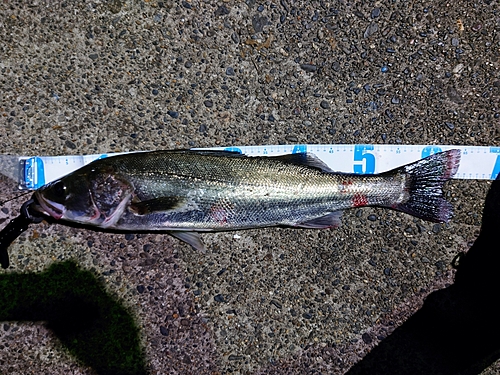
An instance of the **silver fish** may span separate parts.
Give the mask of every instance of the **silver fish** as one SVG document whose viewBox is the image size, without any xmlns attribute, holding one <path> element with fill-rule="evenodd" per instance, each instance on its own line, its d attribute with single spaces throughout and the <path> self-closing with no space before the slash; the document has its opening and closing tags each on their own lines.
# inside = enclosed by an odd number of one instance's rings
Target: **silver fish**
<svg viewBox="0 0 500 375">
<path fill-rule="evenodd" d="M 354 207 L 373 206 L 385 207 L 404 212 L 429 221 L 446 223 L 452 215 L 452 206 L 442 196 L 442 185 L 456 173 L 460 159 L 460 150 L 449 150 L 384 173 L 373 175 L 346 174 L 333 172 L 313 154 L 305 153 L 271 157 L 250 157 L 225 151 L 161 151 L 126 154 L 97 160 L 70 174 L 40 188 L 34 195 L 38 203 L 35 209 L 54 218 L 104 228 L 127 231 L 165 231 L 201 250 L 205 248 L 197 232 L 235 230 L 275 226 L 287 226 L 305 228 L 326 228 L 340 225 L 341 210 Z"/>
</svg>

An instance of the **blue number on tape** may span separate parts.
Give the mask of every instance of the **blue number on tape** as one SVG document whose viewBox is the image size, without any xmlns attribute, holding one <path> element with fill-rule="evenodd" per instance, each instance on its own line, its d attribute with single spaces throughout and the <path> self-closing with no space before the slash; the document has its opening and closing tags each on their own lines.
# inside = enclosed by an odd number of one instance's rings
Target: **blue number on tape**
<svg viewBox="0 0 500 375">
<path fill-rule="evenodd" d="M 440 147 L 436 146 L 426 146 L 426 147 L 422 149 L 422 152 L 421 157 L 424 158 L 437 153 L 442 152 L 442 150 Z"/>
<path fill-rule="evenodd" d="M 241 154 L 243 153 L 241 149 L 236 147 L 227 147 L 223 150 L 226 151 L 228 151 L 237 153 Z"/>
<path fill-rule="evenodd" d="M 375 155 L 367 151 L 374 150 L 374 145 L 355 145 L 354 152 L 354 162 L 361 162 L 361 164 L 354 164 L 354 173 L 363 174 L 373 174 L 375 170 Z M 363 160 L 365 168 L 363 171 Z"/>
<path fill-rule="evenodd" d="M 500 172 L 500 147 L 490 147 L 490 153 L 495 153 L 499 155 L 497 156 L 493 170 L 491 174 L 491 179 L 496 179 L 498 175 Z"/>
<path fill-rule="evenodd" d="M 295 145 L 292 151 L 293 154 L 300 153 L 306 153 L 307 151 L 307 145 Z"/>
</svg>

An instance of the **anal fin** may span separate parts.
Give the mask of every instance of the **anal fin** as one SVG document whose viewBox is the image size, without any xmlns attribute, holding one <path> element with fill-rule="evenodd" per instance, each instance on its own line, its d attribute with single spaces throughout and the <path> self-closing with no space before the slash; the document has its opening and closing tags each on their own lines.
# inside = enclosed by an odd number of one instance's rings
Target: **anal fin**
<svg viewBox="0 0 500 375">
<path fill-rule="evenodd" d="M 297 227 L 315 229 L 321 229 L 325 228 L 338 227 L 341 225 L 341 221 L 342 211 L 336 211 L 329 214 L 298 224 L 296 224 Z"/>
</svg>

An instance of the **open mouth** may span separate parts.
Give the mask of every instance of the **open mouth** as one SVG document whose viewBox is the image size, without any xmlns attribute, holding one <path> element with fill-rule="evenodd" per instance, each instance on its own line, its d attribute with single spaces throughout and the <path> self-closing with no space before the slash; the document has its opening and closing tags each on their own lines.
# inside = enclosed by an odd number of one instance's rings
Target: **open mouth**
<svg viewBox="0 0 500 375">
<path fill-rule="evenodd" d="M 56 219 L 60 219 L 63 217 L 64 213 L 65 210 L 63 205 L 51 201 L 46 199 L 42 196 L 40 195 L 38 191 L 34 193 L 36 194 L 35 195 L 40 207 L 42 208 L 44 214 L 48 215 Z"/>
</svg>

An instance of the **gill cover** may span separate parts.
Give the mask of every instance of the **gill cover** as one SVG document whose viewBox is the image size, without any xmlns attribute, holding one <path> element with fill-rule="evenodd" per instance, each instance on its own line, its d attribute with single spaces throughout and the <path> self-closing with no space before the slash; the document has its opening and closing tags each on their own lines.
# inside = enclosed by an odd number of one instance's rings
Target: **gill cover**
<svg viewBox="0 0 500 375">
<path fill-rule="evenodd" d="M 91 195 L 96 209 L 100 215 L 98 222 L 102 227 L 107 227 L 111 226 L 117 222 L 127 207 L 133 195 L 134 188 L 130 182 L 116 173 L 112 170 L 106 170 L 102 171 L 95 171 L 91 174 L 90 185 Z"/>
</svg>

